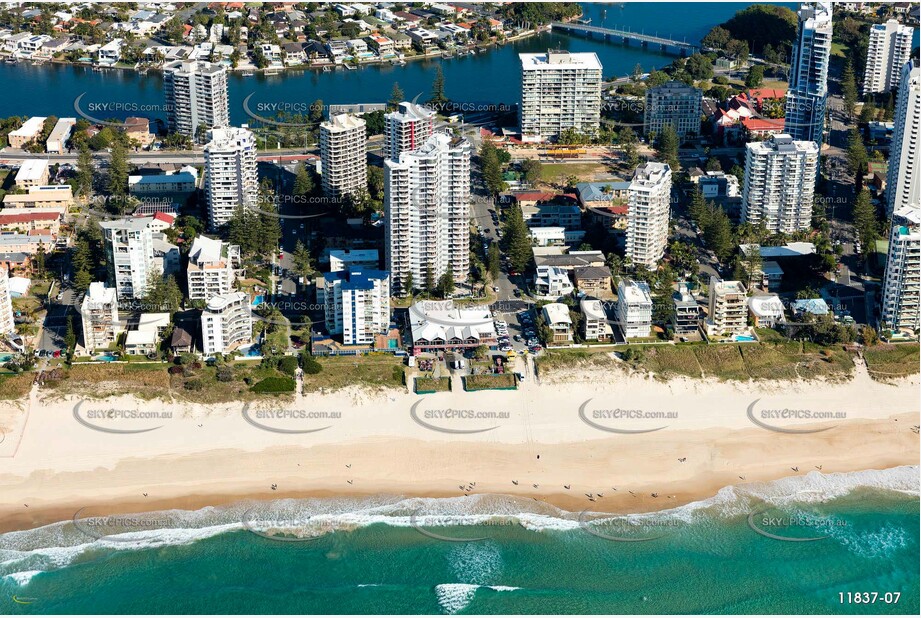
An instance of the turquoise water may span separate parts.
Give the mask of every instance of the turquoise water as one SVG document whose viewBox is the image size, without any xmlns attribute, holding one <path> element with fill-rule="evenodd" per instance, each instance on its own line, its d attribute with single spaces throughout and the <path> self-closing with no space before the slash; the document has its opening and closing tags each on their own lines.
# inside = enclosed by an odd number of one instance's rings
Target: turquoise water
<svg viewBox="0 0 921 618">
<path fill-rule="evenodd" d="M 583 525 L 603 535 L 591 534 L 576 522 L 579 517 L 530 500 L 496 496 L 444 499 L 287 500 L 194 512 L 164 512 L 156 516 L 175 519 L 176 526 L 153 533 L 124 533 L 95 541 L 71 523 L 0 536 L 0 611 L 12 614 L 55 613 L 403 613 L 415 614 L 618 613 L 888 613 L 917 614 L 919 607 L 918 468 L 844 475 L 812 475 L 766 484 L 723 489 L 713 500 L 647 516 Z M 841 605 L 840 592 L 901 592 L 898 604 Z M 789 538 L 821 538 L 810 542 L 781 541 L 755 533 L 747 518 L 754 511 L 759 527 Z M 770 526 L 767 515 L 811 517 L 809 525 Z M 616 542 L 603 537 L 657 538 L 644 542 Z M 447 542 L 434 535 L 479 540 Z M 33 603 L 25 605 L 10 602 L 13 596 Z"/>
<path fill-rule="evenodd" d="M 118 359 L 117 358 L 117 357 L 111 354 L 104 354 L 98 356 L 94 358 L 94 360 L 108 362 L 112 362 Z"/>
</svg>

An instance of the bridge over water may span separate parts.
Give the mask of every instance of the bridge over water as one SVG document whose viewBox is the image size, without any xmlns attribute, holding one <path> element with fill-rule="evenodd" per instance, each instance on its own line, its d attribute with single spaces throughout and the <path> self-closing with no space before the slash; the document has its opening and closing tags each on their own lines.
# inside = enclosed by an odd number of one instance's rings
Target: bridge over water
<svg viewBox="0 0 921 618">
<path fill-rule="evenodd" d="M 616 41 L 626 46 L 638 45 L 644 48 L 668 54 L 686 57 L 701 50 L 699 46 L 685 42 L 637 32 L 594 26 L 577 22 L 564 23 L 555 21 L 552 25 L 553 30 L 567 32 L 592 38 L 597 38 L 609 41 Z"/>
</svg>

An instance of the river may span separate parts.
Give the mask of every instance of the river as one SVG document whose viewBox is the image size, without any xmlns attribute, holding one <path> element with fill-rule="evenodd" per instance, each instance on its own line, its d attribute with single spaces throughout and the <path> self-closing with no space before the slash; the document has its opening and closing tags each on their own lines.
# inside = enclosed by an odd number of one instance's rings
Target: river
<svg viewBox="0 0 921 618">
<path fill-rule="evenodd" d="M 250 109 L 260 103 L 289 105 L 289 110 L 321 98 L 325 104 L 379 103 L 388 100 L 394 82 L 398 82 L 407 98 L 428 98 L 436 66 L 441 65 L 445 76 L 447 96 L 453 100 L 482 103 L 516 103 L 520 88 L 518 53 L 545 51 L 550 48 L 597 53 L 603 65 L 605 78 L 628 75 L 638 63 L 647 71 L 670 64 L 672 57 L 646 50 L 565 34 L 547 32 L 475 55 L 457 58 L 410 61 L 405 66 L 371 65 L 352 71 L 341 69 L 327 74 L 313 70 L 288 72 L 274 76 L 231 74 L 229 78 L 230 114 L 233 125 L 250 121 L 243 107 L 243 100 L 251 93 Z M 131 115 L 165 119 L 161 77 L 156 71 L 143 76 L 131 71 L 111 70 L 96 72 L 84 67 L 56 64 L 41 65 L 0 63 L 0 82 L 5 96 L 0 97 L 0 117 L 42 115 L 75 116 L 74 101 L 85 92 L 79 107 L 95 118 L 122 118 Z M 714 26 L 729 18 L 747 3 L 644 3 L 584 4 L 585 17 L 592 19 L 592 24 L 633 30 L 696 43 Z"/>
</svg>

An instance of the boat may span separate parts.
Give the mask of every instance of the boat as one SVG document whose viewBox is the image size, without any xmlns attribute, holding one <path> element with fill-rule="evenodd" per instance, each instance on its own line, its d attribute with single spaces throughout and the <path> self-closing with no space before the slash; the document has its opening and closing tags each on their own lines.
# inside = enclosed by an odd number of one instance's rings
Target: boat
<svg viewBox="0 0 921 618">
<path fill-rule="evenodd" d="M 357 70 L 357 68 L 355 65 L 351 64 L 346 64 L 344 65 L 347 70 Z"/>
<path fill-rule="evenodd" d="M 327 65 L 323 67 L 322 72 L 327 73 L 332 72 L 332 67 Z"/>
<path fill-rule="evenodd" d="M 103 70 L 103 68 L 101 66 L 97 65 L 93 65 L 92 70 L 94 72 L 102 72 Z"/>
<path fill-rule="evenodd" d="M 242 76 L 245 77 L 249 77 L 254 75 L 254 72 L 251 70 L 246 70 L 242 72 Z"/>
<path fill-rule="evenodd" d="M 401 59 L 397 64 L 400 66 L 406 66 L 407 62 L 403 59 Z"/>
<path fill-rule="evenodd" d="M 277 75 L 281 73 L 280 69 L 274 68 L 268 68 L 264 70 L 264 75 L 269 76 Z"/>
<path fill-rule="evenodd" d="M 18 59 L 13 56 L 9 56 L 6 60 L 7 63 L 13 64 L 17 63 Z"/>
</svg>

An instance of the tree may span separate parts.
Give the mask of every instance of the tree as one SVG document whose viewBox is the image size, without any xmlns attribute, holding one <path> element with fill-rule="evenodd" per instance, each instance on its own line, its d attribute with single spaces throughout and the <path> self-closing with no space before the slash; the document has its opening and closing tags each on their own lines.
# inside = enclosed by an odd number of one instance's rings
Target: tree
<svg viewBox="0 0 921 618">
<path fill-rule="evenodd" d="M 451 296 L 455 289 L 455 283 L 453 273 L 449 270 L 440 277 L 437 284 L 437 293 L 443 298 L 447 298 Z"/>
<path fill-rule="evenodd" d="M 533 260 L 533 251 L 529 232 L 523 220 L 522 214 L 519 206 L 513 204 L 509 209 L 506 219 L 504 232 L 502 240 L 511 270 L 517 272 L 524 272 Z"/>
<path fill-rule="evenodd" d="M 718 49 L 724 49 L 731 39 L 730 31 L 720 26 L 716 26 L 703 38 L 702 42 L 703 46 Z"/>
<path fill-rule="evenodd" d="M 494 282 L 497 281 L 500 275 L 500 252 L 497 244 L 491 243 L 489 246 L 487 253 L 487 269 L 490 277 Z"/>
<path fill-rule="evenodd" d="M 745 86 L 748 88 L 758 88 L 763 84 L 764 76 L 764 66 L 756 64 L 751 66 L 748 71 L 745 81 Z"/>
<path fill-rule="evenodd" d="M 638 138 L 632 128 L 627 127 L 618 133 L 618 141 L 623 148 L 626 161 L 628 167 L 633 168 L 637 166 L 639 162 L 639 157 L 637 147 Z"/>
<path fill-rule="evenodd" d="M 40 242 L 35 253 L 33 263 L 33 270 L 38 278 L 44 278 L 45 274 L 45 259 L 46 251 L 43 243 Z"/>
<path fill-rule="evenodd" d="M 484 141 L 480 150 L 480 164 L 484 182 L 488 191 L 495 197 L 504 190 L 506 185 L 503 179 L 501 165 L 498 155 L 496 146 L 488 141 Z"/>
<path fill-rule="evenodd" d="M 878 227 L 875 210 L 871 202 L 871 197 L 868 189 L 864 188 L 858 195 L 853 210 L 853 219 L 856 230 L 864 252 L 868 253 L 872 250 L 872 245 L 879 237 Z"/>
<path fill-rule="evenodd" d="M 532 186 L 536 184 L 541 179 L 542 165 L 538 159 L 525 159 L 519 164 L 524 182 Z"/>
<path fill-rule="evenodd" d="M 292 190 L 294 195 L 300 197 L 305 197 L 310 195 L 314 190 L 314 182 L 311 174 L 303 163 L 298 165 L 298 166 L 296 175 Z"/>
<path fill-rule="evenodd" d="M 736 59 L 738 63 L 743 64 L 748 61 L 749 53 L 749 48 L 747 42 L 739 40 L 733 39 L 726 46 L 726 52 L 732 57 Z"/>
<path fill-rule="evenodd" d="M 866 167 L 868 160 L 868 154 L 859 131 L 854 127 L 849 133 L 847 154 L 846 156 L 851 174 L 858 178 L 858 187 L 859 185 L 859 179 Z"/>
<path fill-rule="evenodd" d="M 314 275 L 315 271 L 313 264 L 313 260 L 310 252 L 300 239 L 296 243 L 295 248 L 292 254 L 292 259 L 294 266 L 293 271 L 305 280 Z"/>
<path fill-rule="evenodd" d="M 710 157 L 707 162 L 705 166 L 705 170 L 709 172 L 711 171 L 720 172 L 722 171 L 722 166 L 718 158 L 714 157 Z"/>
<path fill-rule="evenodd" d="M 445 79 L 440 65 L 436 66 L 436 71 L 432 86 L 432 96 L 429 103 L 433 108 L 440 111 L 444 109 L 449 100 L 445 94 Z"/>
<path fill-rule="evenodd" d="M 112 145 L 110 163 L 108 173 L 108 191 L 112 196 L 123 197 L 127 194 L 127 189 L 129 170 L 129 164 L 127 152 L 124 146 L 121 142 L 116 142 Z M 120 212 L 125 209 L 119 208 Z"/>
<path fill-rule="evenodd" d="M 68 315 L 67 324 L 64 339 L 67 357 L 71 361 L 75 349 L 77 340 L 72 315 Z"/>
<path fill-rule="evenodd" d="M 855 74 L 850 58 L 846 58 L 841 78 L 841 87 L 846 111 L 849 116 L 853 117 L 858 99 L 858 93 Z"/>
<path fill-rule="evenodd" d="M 394 82 L 391 94 L 387 104 L 388 111 L 393 111 L 397 109 L 399 104 L 405 100 L 405 96 L 403 91 L 397 82 Z"/>
<path fill-rule="evenodd" d="M 314 124 L 319 124 L 323 120 L 324 108 L 324 103 L 322 99 L 317 99 L 310 105 L 308 117 L 310 122 Z"/>
<path fill-rule="evenodd" d="M 675 129 L 671 124 L 665 124 L 658 136 L 656 147 L 659 158 L 667 163 L 671 168 L 674 175 L 680 168 L 680 163 L 678 158 L 679 138 Z"/>
<path fill-rule="evenodd" d="M 83 144 L 80 149 L 77 165 L 76 182 L 76 189 L 78 194 L 85 197 L 91 193 L 93 188 L 93 180 L 95 173 L 95 167 L 91 152 L 87 146 Z"/>
<path fill-rule="evenodd" d="M 709 80 L 713 75 L 713 62 L 709 57 L 696 53 L 687 58 L 684 68 L 694 80 Z"/>
<path fill-rule="evenodd" d="M 404 280 L 402 287 L 402 295 L 410 295 L 414 294 L 415 284 L 412 272 L 408 272 Z"/>
</svg>

